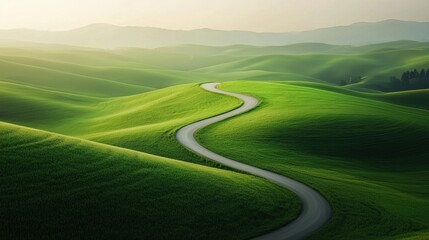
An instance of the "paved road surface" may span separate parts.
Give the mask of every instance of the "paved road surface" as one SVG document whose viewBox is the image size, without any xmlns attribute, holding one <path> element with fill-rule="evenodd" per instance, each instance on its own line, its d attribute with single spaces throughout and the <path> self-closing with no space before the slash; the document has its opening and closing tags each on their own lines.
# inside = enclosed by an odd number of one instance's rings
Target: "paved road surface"
<svg viewBox="0 0 429 240">
<path fill-rule="evenodd" d="M 230 159 L 226 158 L 207 149 L 198 143 L 194 136 L 197 131 L 209 125 L 243 113 L 258 106 L 258 100 L 250 96 L 223 91 L 216 88 L 219 83 L 208 83 L 200 86 L 208 91 L 231 96 L 241 99 L 245 102 L 241 107 L 229 112 L 188 125 L 179 130 L 176 136 L 179 142 L 188 149 L 192 151 L 222 164 L 269 180 L 294 192 L 300 199 L 302 203 L 302 211 L 297 219 L 285 226 L 279 229 L 261 236 L 255 239 L 275 239 L 301 239 L 309 235 L 329 221 L 332 214 L 332 210 L 328 202 L 321 194 L 304 184 L 287 177 L 265 170 Z"/>
</svg>

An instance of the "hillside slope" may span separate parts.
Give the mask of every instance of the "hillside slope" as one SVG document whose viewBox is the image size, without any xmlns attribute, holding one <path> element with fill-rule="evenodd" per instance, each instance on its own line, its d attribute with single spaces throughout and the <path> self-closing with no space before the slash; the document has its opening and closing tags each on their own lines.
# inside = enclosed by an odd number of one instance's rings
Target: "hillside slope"
<svg viewBox="0 0 429 240">
<path fill-rule="evenodd" d="M 98 98 L 43 89 L 20 84 L 11 83 L 0 78 L 0 120 L 10 122 L 36 127 L 41 126 L 49 126 L 54 127 L 72 119 L 76 119 L 79 115 L 90 113 L 98 103 L 107 100 L 103 98 Z"/>
<path fill-rule="evenodd" d="M 197 72 L 225 76 L 229 80 L 233 80 L 232 76 L 239 80 L 283 80 L 322 82 L 338 85 L 344 80 L 361 76 L 363 78 L 361 82 L 347 87 L 385 91 L 391 91 L 392 87 L 389 80 L 393 76 L 400 77 L 403 71 L 407 69 L 426 69 L 429 64 L 429 60 L 427 56 L 429 53 L 429 48 L 412 48 L 402 49 L 379 49 L 364 53 L 348 55 L 317 54 L 299 55 L 270 55 L 254 57 L 245 57 L 239 60 L 233 61 L 194 70 Z M 272 74 L 272 78 L 256 77 L 256 73 L 264 73 L 268 75 Z"/>
<path fill-rule="evenodd" d="M 344 90 L 309 84 L 302 86 L 283 83 L 232 82 L 221 84 L 222 89 L 256 96 L 262 100 L 260 107 L 249 113 L 204 129 L 199 133 L 198 138 L 209 149 L 233 159 L 239 159 L 246 163 L 287 175 L 309 184 L 323 193 L 328 198 L 334 209 L 333 219 L 323 230 L 314 235 L 314 239 L 397 239 L 403 236 L 422 236 L 429 228 L 429 223 L 426 214 L 429 210 L 429 194 L 427 185 L 429 173 L 428 152 L 424 146 L 429 145 L 428 111 L 400 106 L 351 94 Z"/>
<path fill-rule="evenodd" d="M 139 239 L 151 238 L 164 239 L 178 238 L 189 239 L 223 239 L 248 238 L 280 226 L 295 217 L 299 210 L 299 203 L 292 194 L 277 186 L 252 176 L 196 165 L 68 137 L 0 122 L 0 163 L 3 169 L 0 178 L 0 208 L 2 215 L 0 222 L 0 235 L 2 239 L 67 239 L 116 238 Z"/>
<path fill-rule="evenodd" d="M 240 105 L 241 101 L 234 98 L 228 98 L 207 92 L 201 89 L 198 84 L 188 84 L 176 86 L 141 94 L 117 98 L 90 98 L 79 95 L 67 95 L 62 92 L 52 91 L 10 83 L 0 81 L 0 100 L 0 107 L 0 120 L 22 125 L 69 135 L 81 137 L 99 142 L 127 148 L 167 157 L 212 165 L 209 161 L 189 152 L 175 141 L 175 131 L 182 126 L 218 114 L 228 111 Z"/>
<path fill-rule="evenodd" d="M 0 47 L 0 66 L 2 80 L 47 89 L 101 97 L 111 97 L 124 96 L 146 92 L 175 85 L 196 82 L 219 82 L 241 80 L 284 81 L 306 81 L 339 85 L 352 79 L 358 82 L 344 87 L 362 91 L 394 91 L 398 90 L 390 83 L 390 78 L 394 76 L 400 78 L 403 72 L 412 69 L 428 69 L 429 44 L 410 41 L 398 41 L 355 47 L 314 43 L 267 47 L 245 46 L 238 45 L 223 47 L 191 46 L 180 46 L 156 49 L 144 49 L 130 48 L 110 50 L 89 49 L 63 46 L 48 45 L 43 47 Z"/>
</svg>

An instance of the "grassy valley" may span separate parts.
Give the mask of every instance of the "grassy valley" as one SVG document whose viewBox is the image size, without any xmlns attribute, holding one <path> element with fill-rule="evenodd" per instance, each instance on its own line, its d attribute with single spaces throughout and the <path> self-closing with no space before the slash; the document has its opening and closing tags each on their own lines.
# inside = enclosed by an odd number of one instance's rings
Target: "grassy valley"
<svg viewBox="0 0 429 240">
<path fill-rule="evenodd" d="M 333 217 L 327 225 L 312 235 L 309 239 L 426 239 L 429 231 L 428 152 L 425 147 L 429 144 L 429 89 L 395 92 L 390 82 L 391 76 L 400 76 L 404 71 L 429 67 L 429 45 L 423 42 L 403 41 L 357 46 L 304 43 L 285 46 L 252 46 L 242 45 L 220 46 L 184 45 L 151 49 L 132 48 L 100 49 L 47 44 L 0 42 L 0 207 L 3 217 L 0 221 L 0 239 L 110 238 L 207 239 L 245 239 L 258 236 L 285 225 L 297 217 L 302 207 L 299 200 L 293 193 L 266 180 L 224 167 L 187 150 L 176 141 L 175 134 L 180 128 L 191 123 L 238 108 L 244 102 L 235 98 L 209 92 L 199 88 L 203 82 L 222 82 L 220 89 L 256 96 L 261 102 L 257 109 L 209 127 L 196 134 L 202 144 L 215 152 L 244 163 L 291 177 L 311 186 L 327 198 L 334 209 Z M 352 78 L 360 80 L 340 87 L 341 81 Z"/>
</svg>

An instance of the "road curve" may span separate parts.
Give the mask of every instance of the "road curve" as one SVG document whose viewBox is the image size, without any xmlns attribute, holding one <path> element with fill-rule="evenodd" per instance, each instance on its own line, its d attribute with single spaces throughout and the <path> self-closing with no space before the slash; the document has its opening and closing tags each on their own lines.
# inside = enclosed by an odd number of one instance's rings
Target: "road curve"
<svg viewBox="0 0 429 240">
<path fill-rule="evenodd" d="M 321 227 L 328 222 L 332 214 L 332 210 L 327 200 L 318 192 L 304 184 L 287 177 L 265 170 L 229 159 L 213 152 L 200 145 L 194 137 L 195 133 L 199 130 L 207 126 L 243 113 L 257 107 L 258 103 L 257 99 L 253 97 L 245 95 L 223 91 L 216 88 L 219 83 L 207 83 L 200 86 L 205 90 L 238 98 L 244 101 L 243 105 L 235 110 L 188 125 L 180 129 L 177 133 L 176 138 L 185 147 L 192 151 L 222 164 L 269 180 L 294 192 L 300 199 L 302 203 L 302 210 L 299 216 L 291 223 L 279 229 L 256 238 L 260 240 L 271 239 L 279 240 L 288 239 L 301 239 L 309 235 Z"/>
</svg>

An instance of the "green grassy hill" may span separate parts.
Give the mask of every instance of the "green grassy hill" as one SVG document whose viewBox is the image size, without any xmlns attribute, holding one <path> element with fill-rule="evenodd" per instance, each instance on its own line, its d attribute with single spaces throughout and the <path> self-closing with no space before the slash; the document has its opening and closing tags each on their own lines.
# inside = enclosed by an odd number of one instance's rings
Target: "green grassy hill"
<svg viewBox="0 0 429 240">
<path fill-rule="evenodd" d="M 76 136 L 118 146 L 172 158 L 202 163 L 206 163 L 207 161 L 190 153 L 175 140 L 175 131 L 182 126 L 232 109 L 242 104 L 239 100 L 209 93 L 201 89 L 198 84 L 189 84 L 172 87 L 137 95 L 118 98 L 91 98 L 79 95 L 65 94 L 61 92 L 49 91 L 0 81 L 0 107 L 0 120 L 64 134 Z"/>
<path fill-rule="evenodd" d="M 405 234 L 416 235 L 429 230 L 429 222 L 426 214 L 429 210 L 429 193 L 427 183 L 429 179 L 428 160 L 429 156 L 425 146 L 429 145 L 429 114 L 427 110 L 399 106 L 377 100 L 351 95 L 342 90 L 319 88 L 320 85 L 305 84 L 305 86 L 273 83 L 234 82 L 221 84 L 222 89 L 250 94 L 263 100 L 261 106 L 247 114 L 205 129 L 198 136 L 204 145 L 217 152 L 243 162 L 284 174 L 308 183 L 326 195 L 334 208 L 333 220 L 323 230 L 314 235 L 313 239 L 397 239 Z"/>
<path fill-rule="evenodd" d="M 247 163 L 288 175 L 310 184 L 328 197 L 334 207 L 335 213 L 332 223 L 314 237 L 327 239 L 337 236 L 369 239 L 384 236 L 396 237 L 426 230 L 428 226 L 424 212 L 429 209 L 428 193 L 424 183 L 427 179 L 427 152 L 424 146 L 428 144 L 429 129 L 426 124 L 429 118 L 426 110 L 418 109 L 420 101 L 420 91 L 406 93 L 388 94 L 361 93 L 328 85 L 298 82 L 265 83 L 259 82 L 233 82 L 221 84 L 224 89 L 255 95 L 262 100 L 262 105 L 251 113 L 203 131 L 199 136 L 203 143 L 218 152 Z M 233 108 L 241 103 L 236 99 L 206 92 L 199 88 L 197 83 L 172 87 L 139 95 L 102 101 L 87 105 L 91 110 L 54 127 L 55 131 L 82 137 L 96 141 L 164 156 L 212 166 L 217 166 L 188 152 L 175 141 L 175 132 L 179 127 Z M 51 125 L 39 124 L 39 128 L 50 129 Z M 398 103 L 414 107 L 399 106 L 391 103 Z M 59 119 L 57 114 L 53 119 Z"/>
<path fill-rule="evenodd" d="M 424 89 L 420 90 L 416 90 L 401 92 L 397 92 L 384 94 L 380 95 L 380 96 L 382 100 L 392 102 L 392 103 L 404 105 L 418 108 L 427 109 L 429 110 L 429 90 L 427 89 Z"/>
<path fill-rule="evenodd" d="M 304 75 L 306 79 L 312 78 L 321 81 L 337 85 L 343 80 L 347 80 L 351 77 L 363 76 L 366 79 L 360 83 L 355 85 L 354 87 L 364 88 L 387 91 L 391 90 L 389 79 L 392 76 L 400 76 L 405 69 L 420 69 L 429 67 L 429 60 L 427 56 L 429 53 L 429 48 L 417 48 L 413 49 L 381 49 L 362 54 L 346 55 L 318 54 L 287 56 L 289 55 L 271 55 L 255 57 L 249 57 L 239 60 L 203 68 L 196 70 L 197 72 L 213 74 L 232 74 L 236 79 L 245 80 L 250 76 L 240 76 L 240 73 L 258 72 L 263 71 L 267 73 L 283 73 L 285 77 L 274 78 L 278 80 L 301 80 L 300 75 Z"/>
<path fill-rule="evenodd" d="M 205 118 L 228 111 L 238 106 L 242 103 L 237 99 L 209 93 L 200 88 L 198 84 L 188 84 L 168 88 L 139 95 L 120 98 L 100 103 L 92 113 L 81 115 L 78 121 L 71 121 L 56 129 L 56 131 L 77 136 L 96 141 L 167 157 L 215 166 L 219 166 L 188 151 L 176 141 L 175 133 L 180 127 Z"/>
<path fill-rule="evenodd" d="M 314 235 L 313 239 L 424 239 L 429 231 L 428 153 L 425 147 L 429 144 L 429 90 L 384 93 L 390 90 L 389 77 L 409 69 L 429 67 L 428 48 L 425 43 L 402 41 L 357 47 L 316 44 L 302 44 L 280 47 L 231 46 L 225 47 L 183 46 L 158 49 L 124 49 L 106 50 L 48 45 L 0 47 L 0 122 L 0 163 L 6 171 L 0 171 L 0 212 L 4 213 L 0 223 L 0 238 L 65 238 L 59 231 L 72 238 L 108 236 L 133 238 L 144 237 L 174 238 L 185 235 L 196 239 L 249 238 L 280 226 L 298 215 L 299 203 L 291 193 L 261 179 L 238 173 L 189 152 L 176 141 L 175 132 L 184 125 L 234 109 L 242 104 L 239 100 L 201 90 L 199 83 L 207 81 L 224 81 L 222 89 L 250 94 L 262 100 L 261 105 L 255 110 L 202 131 L 197 135 L 206 146 L 233 159 L 293 177 L 310 185 L 324 194 L 334 206 L 334 217 L 328 225 Z M 342 87 L 336 86 L 342 79 L 360 75 L 366 77 L 361 83 Z"/>
<path fill-rule="evenodd" d="M 194 82 L 196 78 L 201 81 L 207 81 L 214 78 L 207 77 L 200 74 L 191 74 L 186 72 L 180 71 L 161 69 L 147 69 L 116 67 L 90 67 L 77 64 L 63 63 L 32 58 L 24 57 L 20 57 L 0 56 L 0 65 L 3 80 L 38 87 L 88 95 L 99 96 L 119 96 L 130 95 L 149 91 L 173 85 Z"/>
<path fill-rule="evenodd" d="M 105 101 L 105 99 L 61 92 L 37 88 L 19 84 L 12 83 L 0 80 L 0 120 L 36 127 L 48 126 L 52 127 L 60 125 L 67 121 L 71 121 L 83 114 L 92 112 L 95 106 L 100 102 Z"/>
<path fill-rule="evenodd" d="M 169 53 L 193 55 L 198 56 L 219 56 L 224 55 L 245 57 L 271 55 L 291 55 L 314 54 L 336 54 L 341 55 L 360 54 L 380 49 L 399 49 L 422 48 L 429 48 L 429 43 L 404 40 L 405 41 L 398 41 L 383 43 L 360 46 L 342 45 L 333 45 L 321 43 L 301 43 L 282 46 L 261 46 L 239 45 L 225 46 L 221 47 L 197 45 L 184 45 L 168 47 L 163 47 L 157 50 L 163 53 Z"/>
<path fill-rule="evenodd" d="M 294 218 L 299 210 L 298 201 L 292 194 L 282 188 L 255 177 L 223 170 L 215 169 L 87 141 L 4 123 L 0 123 L 0 163 L 2 167 L 0 178 L 0 210 L 2 214 L 0 221 L 0 238 L 5 239 L 62 239 L 121 238 L 136 239 L 157 237 L 161 239 L 181 238 L 186 239 L 231 239 L 252 237 L 278 227 Z"/>
<path fill-rule="evenodd" d="M 251 80 L 278 81 L 300 81 L 323 82 L 338 85 L 341 81 L 360 76 L 365 77 L 362 82 L 346 87 L 361 91 L 375 90 L 380 91 L 391 91 L 392 87 L 389 80 L 391 76 L 400 76 L 404 70 L 428 68 L 429 44 L 410 41 L 399 41 L 358 47 L 329 45 L 313 43 L 297 44 L 286 46 L 259 47 L 238 45 L 222 47 L 213 47 L 190 45 L 152 49 L 129 48 L 109 50 L 42 45 L 44 47 L 0 47 L 0 67 L 2 78 L 17 83 L 23 83 L 38 87 L 60 90 L 64 89 L 78 94 L 91 94 L 95 96 L 123 96 L 140 93 L 173 85 L 207 81 Z"/>
<path fill-rule="evenodd" d="M 42 45 L 43 47 L 26 46 L 15 47 L 7 46 L 2 46 L 0 41 L 0 55 L 4 57 L 27 58 L 30 56 L 34 59 L 44 60 L 59 63 L 67 63 L 89 67 L 111 67 L 120 68 L 145 69 L 189 70 L 214 65 L 233 60 L 239 59 L 239 57 L 233 56 L 200 56 L 193 54 L 180 54 L 173 52 L 165 52 L 160 49 L 123 48 L 106 50 L 85 48 L 78 48 L 70 46 Z"/>
<path fill-rule="evenodd" d="M 28 65 L 1 60 L 0 61 L 0 70 L 2 73 L 2 79 L 14 83 L 25 84 L 31 86 L 66 92 L 92 96 L 120 96 L 139 93 L 149 91 L 150 89 L 146 87 L 122 83 L 104 79 L 96 78 L 78 74 L 69 73 L 47 68 Z"/>
</svg>

